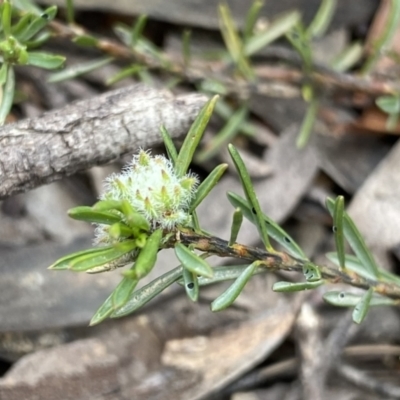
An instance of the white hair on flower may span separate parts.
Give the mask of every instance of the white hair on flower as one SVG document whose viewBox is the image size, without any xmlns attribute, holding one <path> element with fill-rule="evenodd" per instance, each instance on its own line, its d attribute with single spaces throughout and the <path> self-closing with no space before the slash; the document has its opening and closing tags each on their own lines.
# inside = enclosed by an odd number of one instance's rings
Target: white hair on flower
<svg viewBox="0 0 400 400">
<path fill-rule="evenodd" d="M 134 209 L 145 217 L 153 227 L 160 227 L 166 229 L 171 229 L 178 225 L 189 225 L 191 221 L 188 208 L 194 197 L 199 180 L 195 174 L 189 173 L 181 177 L 177 176 L 171 161 L 160 155 L 152 156 L 149 151 L 140 150 L 138 154 L 134 155 L 132 161 L 122 169 L 121 174 L 112 174 L 104 181 L 104 191 L 100 200 L 128 200 Z M 110 243 L 111 239 L 107 239 L 107 229 L 99 223 L 95 231 L 97 243 Z"/>
</svg>

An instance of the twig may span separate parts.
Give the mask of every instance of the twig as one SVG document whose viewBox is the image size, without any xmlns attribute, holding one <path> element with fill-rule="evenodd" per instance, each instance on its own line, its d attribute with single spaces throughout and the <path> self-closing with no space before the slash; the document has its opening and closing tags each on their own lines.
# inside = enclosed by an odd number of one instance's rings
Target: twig
<svg viewBox="0 0 400 400">
<path fill-rule="evenodd" d="M 190 245 L 199 250 L 221 257 L 230 257 L 250 261 L 261 261 L 263 267 L 271 271 L 286 271 L 303 273 L 303 268 L 310 262 L 295 258 L 284 252 L 276 252 L 272 253 L 260 248 L 257 248 L 236 243 L 229 247 L 228 241 L 218 238 L 186 230 L 179 232 L 179 236 L 171 235 L 164 247 L 171 248 L 178 240 L 186 245 Z M 366 290 L 373 288 L 374 292 L 393 299 L 397 300 L 400 305 L 400 286 L 392 283 L 380 282 L 370 279 L 365 278 L 352 271 L 340 271 L 337 269 L 326 266 L 318 265 L 319 272 L 321 273 L 322 279 L 335 284 L 342 283 Z"/>
<path fill-rule="evenodd" d="M 94 98 L 73 103 L 59 110 L 46 113 L 40 118 L 23 120 L 0 128 L 0 199 L 67 176 L 95 165 L 103 164 L 116 159 L 124 154 L 136 151 L 139 147 L 149 147 L 162 142 L 160 131 L 161 124 L 165 126 L 174 139 L 185 135 L 207 98 L 200 94 L 191 94 L 175 96 L 166 90 L 158 90 L 140 84 L 109 92 Z"/>
<path fill-rule="evenodd" d="M 400 387 L 393 385 L 389 383 L 384 383 L 379 381 L 367 374 L 349 365 L 342 364 L 337 367 L 337 372 L 344 378 L 358 387 L 366 390 L 375 392 L 384 398 L 400 399 Z"/>
</svg>

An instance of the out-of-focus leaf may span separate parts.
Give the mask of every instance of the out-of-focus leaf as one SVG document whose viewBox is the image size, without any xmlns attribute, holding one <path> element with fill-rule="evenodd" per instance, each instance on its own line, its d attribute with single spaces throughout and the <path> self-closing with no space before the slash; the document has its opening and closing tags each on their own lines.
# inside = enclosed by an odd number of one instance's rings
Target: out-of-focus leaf
<svg viewBox="0 0 400 400">
<path fill-rule="evenodd" d="M 286 34 L 286 37 L 292 45 L 297 51 L 301 57 L 303 62 L 303 68 L 305 72 L 309 73 L 312 68 L 312 51 L 311 47 L 310 38 L 307 34 L 304 27 L 300 21 Z"/>
<path fill-rule="evenodd" d="M 319 102 L 317 98 L 313 98 L 309 104 L 307 109 L 306 114 L 301 125 L 300 131 L 297 138 L 296 143 L 297 147 L 300 149 L 304 148 L 308 142 L 315 122 L 319 106 Z"/>
<path fill-rule="evenodd" d="M 141 14 L 138 18 L 132 29 L 131 34 L 131 38 L 130 42 L 131 46 L 135 46 L 140 38 L 141 38 L 144 28 L 147 22 L 147 15 Z"/>
<path fill-rule="evenodd" d="M 354 42 L 343 50 L 339 55 L 335 57 L 333 61 L 330 63 L 332 69 L 339 72 L 343 72 L 347 71 L 355 65 L 361 60 L 364 50 L 363 44 L 360 42 Z"/>
<path fill-rule="evenodd" d="M 233 145 L 229 143 L 228 150 L 234 163 L 239 176 L 247 199 L 252 208 L 255 212 L 254 221 L 259 231 L 262 240 L 268 251 L 275 252 L 271 245 L 269 241 L 266 225 L 265 219 L 262 212 L 249 175 L 244 163 L 239 153 Z"/>
<path fill-rule="evenodd" d="M 8 67 L 9 67 L 7 63 L 2 63 L 1 67 L 0 68 L 0 86 L 2 86 L 6 83 L 7 77 Z"/>
<path fill-rule="evenodd" d="M 84 34 L 85 35 L 81 35 L 74 37 L 72 41 L 75 43 L 80 46 L 87 47 L 96 47 L 99 41 L 100 40 L 93 36 L 92 35 Z"/>
<path fill-rule="evenodd" d="M 26 12 L 32 13 L 36 15 L 39 15 L 43 13 L 43 10 L 34 3 L 33 1 L 29 0 L 13 0 L 13 5 L 14 7 Z"/>
<path fill-rule="evenodd" d="M 75 21 L 74 3 L 73 0 L 66 0 L 67 17 L 67 21 L 69 24 L 73 24 Z"/>
<path fill-rule="evenodd" d="M 316 15 L 307 29 L 307 33 L 311 38 L 316 37 L 320 37 L 324 35 L 330 24 L 334 15 L 337 4 L 337 0 L 322 0 L 322 1 Z"/>
<path fill-rule="evenodd" d="M 36 48 L 40 47 L 45 43 L 51 38 L 51 34 L 49 30 L 45 30 L 41 32 L 40 32 L 31 40 L 25 42 L 26 47 L 30 50 Z"/>
<path fill-rule="evenodd" d="M 4 124 L 5 120 L 11 109 L 13 101 L 15 88 L 15 76 L 14 72 L 13 67 L 7 64 L 7 71 L 2 73 L 6 75 L 6 81 L 3 87 L 0 108 L 0 126 Z"/>
<path fill-rule="evenodd" d="M 348 242 L 358 258 L 364 267 L 366 269 L 376 278 L 380 277 L 380 273 L 375 261 L 371 253 L 366 245 L 365 241 L 352 220 L 345 211 L 343 214 L 343 224 L 344 234 Z M 331 198 L 327 198 L 326 203 L 329 212 L 333 217 L 334 207 L 334 202 Z"/>
<path fill-rule="evenodd" d="M 61 67 L 64 63 L 66 59 L 64 56 L 56 55 L 51 54 L 43 52 L 28 52 L 28 64 L 34 66 L 39 67 L 45 69 L 56 69 Z"/>
<path fill-rule="evenodd" d="M 11 17 L 12 9 L 9 0 L 4 0 L 2 7 L 1 14 L 1 19 L 2 27 L 5 37 L 8 38 L 11 33 Z"/>
<path fill-rule="evenodd" d="M 300 20 L 301 16 L 298 11 L 293 11 L 283 15 L 279 17 L 275 20 L 267 27 L 265 31 L 256 34 L 246 41 L 244 48 L 244 53 L 248 56 L 252 55 L 256 53 L 280 37 L 288 33 Z"/>
<path fill-rule="evenodd" d="M 339 291 L 332 291 L 324 294 L 323 299 L 328 303 L 335 306 L 344 307 L 355 307 L 359 303 L 363 296 L 363 294 L 357 294 Z M 372 306 L 381 306 L 394 305 L 398 303 L 398 302 L 392 299 L 374 294 L 371 299 L 370 304 Z"/>
<path fill-rule="evenodd" d="M 386 113 L 391 114 L 396 114 L 400 113 L 400 96 L 398 95 L 390 95 L 388 96 L 381 96 L 376 99 L 376 104 L 380 109 Z"/>
<path fill-rule="evenodd" d="M 259 13 L 262 8 L 263 4 L 264 4 L 262 0 L 254 0 L 246 16 L 243 34 L 244 43 L 248 43 L 246 42 L 252 37 L 253 33 L 259 14 Z"/>
<path fill-rule="evenodd" d="M 230 306 L 236 299 L 242 291 L 249 280 L 259 265 L 257 261 L 245 268 L 245 269 L 228 289 L 214 300 L 211 305 L 211 309 L 213 312 L 220 311 Z"/>
<path fill-rule="evenodd" d="M 213 111 L 215 102 L 218 100 L 218 96 L 216 95 L 205 104 L 192 125 L 187 135 L 179 152 L 176 163 L 175 168 L 176 172 L 178 176 L 183 176 L 186 172 L 192 160 L 195 150 L 196 150 L 205 130 Z"/>
<path fill-rule="evenodd" d="M 369 288 L 364 294 L 358 303 L 355 307 L 353 311 L 352 318 L 355 323 L 360 324 L 365 318 L 369 310 L 370 306 L 371 299 L 373 294 L 373 292 L 372 288 Z"/>
<path fill-rule="evenodd" d="M 128 77 L 131 77 L 138 74 L 145 69 L 145 67 L 139 64 L 135 64 L 130 66 L 123 69 L 107 80 L 106 83 L 108 85 L 112 85 L 121 80 Z"/>
<path fill-rule="evenodd" d="M 190 47 L 191 31 L 187 29 L 183 31 L 182 40 L 182 51 L 184 67 L 187 69 L 190 63 L 191 55 Z"/>
<path fill-rule="evenodd" d="M 175 253 L 178 259 L 185 268 L 192 272 L 197 274 L 201 276 L 209 277 L 213 277 L 213 270 L 207 262 L 195 253 L 182 244 L 177 242 L 175 245 Z"/>
<path fill-rule="evenodd" d="M 196 158 L 196 162 L 202 163 L 208 160 L 216 155 L 221 149 L 225 145 L 237 135 L 242 125 L 247 118 L 248 113 L 248 109 L 247 105 L 244 105 L 234 113 L 232 117 L 228 121 L 218 134 L 214 136 L 212 140 L 208 143 L 207 147 L 198 154 Z"/>
<path fill-rule="evenodd" d="M 47 81 L 52 83 L 70 79 L 74 78 L 97 69 L 112 62 L 114 58 L 110 57 L 98 59 L 96 60 L 92 60 L 88 62 L 82 63 L 66 68 L 62 71 L 55 73 L 51 74 Z"/>
</svg>

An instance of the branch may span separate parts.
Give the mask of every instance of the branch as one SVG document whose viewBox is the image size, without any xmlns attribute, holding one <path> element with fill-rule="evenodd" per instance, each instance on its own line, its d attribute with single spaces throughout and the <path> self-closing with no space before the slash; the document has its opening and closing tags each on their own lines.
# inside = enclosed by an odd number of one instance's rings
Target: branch
<svg viewBox="0 0 400 400">
<path fill-rule="evenodd" d="M 262 262 L 261 266 L 265 267 L 267 270 L 276 271 L 298 272 L 303 274 L 303 268 L 311 262 L 295 258 L 284 252 L 269 252 L 264 249 L 248 246 L 236 243 L 229 247 L 228 241 L 219 238 L 198 233 L 188 230 L 184 231 L 178 231 L 178 235 L 172 235 L 168 240 L 164 247 L 170 248 L 174 247 L 174 244 L 179 241 L 188 247 L 189 245 L 198 250 L 222 257 L 228 257 L 245 260 L 251 262 L 258 261 Z M 323 266 L 317 265 L 323 279 L 331 283 L 337 284 L 342 283 L 366 290 L 373 288 L 374 292 L 387 297 L 400 301 L 400 286 L 392 283 L 380 282 L 365 278 L 352 271 L 343 271 L 327 266 Z"/>
<path fill-rule="evenodd" d="M 25 191 L 86 169 L 94 165 L 103 164 L 116 159 L 124 154 L 134 152 L 142 147 L 146 148 L 162 142 L 159 130 L 161 125 L 165 126 L 174 139 L 185 135 L 201 108 L 207 100 L 206 96 L 198 94 L 188 94 L 174 97 L 169 91 L 153 89 L 140 84 L 112 91 L 91 99 L 73 103 L 62 109 L 46 113 L 40 118 L 23 120 L 0 128 L 0 199 L 21 192 Z"/>
</svg>

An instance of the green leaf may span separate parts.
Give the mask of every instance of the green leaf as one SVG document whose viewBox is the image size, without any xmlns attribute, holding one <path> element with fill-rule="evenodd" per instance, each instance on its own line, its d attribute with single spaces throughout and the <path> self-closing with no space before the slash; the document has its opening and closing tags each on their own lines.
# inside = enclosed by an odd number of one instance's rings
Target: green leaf
<svg viewBox="0 0 400 400">
<path fill-rule="evenodd" d="M 99 41 L 99 39 L 91 35 L 85 34 L 83 35 L 81 35 L 74 37 L 72 41 L 78 45 L 84 47 L 95 47 L 98 45 Z"/>
<path fill-rule="evenodd" d="M 227 4 L 220 4 L 218 9 L 219 11 L 220 28 L 223 39 L 231 57 L 233 61 L 237 66 L 239 70 L 245 77 L 249 79 L 253 78 L 254 74 L 248 61 L 245 56 L 244 51 L 244 47 L 238 33 L 231 13 L 229 8 Z"/>
<path fill-rule="evenodd" d="M 6 83 L 7 79 L 7 75 L 9 64 L 3 62 L 0 68 L 0 86 L 2 86 Z"/>
<path fill-rule="evenodd" d="M 34 66 L 39 67 L 45 69 L 56 69 L 61 67 L 64 63 L 66 59 L 64 56 L 54 55 L 49 53 L 41 52 L 34 52 L 28 51 L 28 64 Z"/>
<path fill-rule="evenodd" d="M 31 13 L 26 13 L 26 14 L 19 18 L 19 19 L 11 28 L 11 34 L 18 40 L 20 35 L 29 25 L 33 20 L 35 20 L 37 16 Z"/>
<path fill-rule="evenodd" d="M 126 304 L 126 303 L 132 294 L 140 279 L 133 279 L 125 276 L 117 287 L 112 293 L 112 301 L 113 309 L 116 310 Z"/>
<path fill-rule="evenodd" d="M 322 285 L 324 281 L 320 280 L 319 281 L 309 282 L 299 282 L 297 283 L 281 281 L 274 284 L 272 290 L 276 292 L 294 292 L 307 290 L 316 288 Z"/>
<path fill-rule="evenodd" d="M 330 63 L 332 69 L 339 72 L 343 72 L 347 71 L 358 63 L 361 59 L 364 53 L 364 45 L 360 42 L 354 42 L 347 47 L 338 55 L 333 59 Z"/>
<path fill-rule="evenodd" d="M 243 214 L 240 208 L 237 208 L 234 212 L 232 220 L 231 229 L 230 239 L 229 242 L 229 246 L 231 246 L 236 242 L 239 231 L 242 224 L 243 218 Z"/>
<path fill-rule="evenodd" d="M 184 267 L 183 274 L 183 278 L 185 290 L 187 295 L 193 302 L 197 302 L 199 294 L 199 285 L 198 281 L 197 274 L 194 273 L 185 268 Z"/>
<path fill-rule="evenodd" d="M 262 240 L 266 248 L 270 252 L 274 252 L 269 240 L 266 227 L 266 223 L 262 212 L 256 195 L 250 177 L 242 159 L 239 153 L 235 147 L 231 144 L 229 144 L 228 149 L 230 153 L 232 159 L 234 163 L 239 176 L 247 199 L 252 208 L 255 212 L 254 222 L 258 229 Z"/>
<path fill-rule="evenodd" d="M 182 36 L 182 51 L 184 67 L 185 69 L 189 67 L 191 57 L 190 44 L 191 35 L 191 31 L 187 29 L 185 29 Z"/>
<path fill-rule="evenodd" d="M 138 74 L 146 68 L 142 65 L 138 64 L 134 64 L 132 65 L 127 67 L 121 70 L 106 81 L 106 85 L 112 85 L 119 81 L 128 77 L 134 76 Z"/>
<path fill-rule="evenodd" d="M 150 224 L 148 220 L 141 214 L 133 209 L 132 205 L 130 204 L 128 200 L 125 199 L 121 201 L 121 206 L 120 211 L 124 214 L 126 218 L 126 222 L 129 226 L 133 228 L 137 228 L 146 232 L 150 230 Z"/>
<path fill-rule="evenodd" d="M 135 23 L 131 32 L 131 36 L 130 45 L 134 47 L 137 43 L 138 41 L 141 37 L 143 33 L 144 28 L 147 22 L 147 15 L 140 15 Z"/>
<path fill-rule="evenodd" d="M 136 247 L 136 240 L 128 240 L 108 247 L 93 249 L 82 252 L 75 253 L 65 257 L 57 261 L 53 265 L 49 267 L 49 269 L 62 270 L 69 269 L 78 272 L 86 271 L 96 267 L 104 265 L 116 260 L 133 251 Z"/>
<path fill-rule="evenodd" d="M 165 126 L 161 126 L 160 130 L 162 135 L 163 141 L 168 154 L 169 159 L 173 162 L 174 166 L 175 165 L 178 155 L 175 145 L 173 142 L 172 138 Z"/>
<path fill-rule="evenodd" d="M 324 35 L 330 24 L 333 18 L 337 4 L 337 0 L 322 0 L 319 8 L 313 20 L 309 26 L 307 32 L 310 37 L 320 37 Z"/>
<path fill-rule="evenodd" d="M 199 163 L 203 163 L 216 155 L 220 152 L 221 147 L 225 145 L 232 139 L 237 135 L 242 125 L 247 118 L 248 114 L 248 109 L 247 105 L 243 105 L 239 110 L 237 110 L 220 131 L 211 140 L 207 145 L 207 147 L 199 153 L 195 160 Z"/>
<path fill-rule="evenodd" d="M 357 257 L 361 262 L 365 269 L 366 269 L 376 278 L 380 277 L 380 273 L 375 261 L 371 253 L 367 247 L 365 241 L 352 220 L 346 212 L 344 212 L 343 217 L 343 224 L 344 234 L 347 240 Z M 332 217 L 334 210 L 334 201 L 327 197 L 326 204 L 329 212 Z"/>
<path fill-rule="evenodd" d="M 392 95 L 388 96 L 381 96 L 376 99 L 376 105 L 384 112 L 390 114 L 399 114 L 400 112 L 400 96 L 398 95 Z"/>
<path fill-rule="evenodd" d="M 180 266 L 160 276 L 148 284 L 133 293 L 124 306 L 112 312 L 111 318 L 117 318 L 125 316 L 139 309 L 159 294 L 168 287 L 178 280 L 182 275 L 182 268 Z"/>
<path fill-rule="evenodd" d="M 3 5 L 1 11 L 1 21 L 4 34 L 7 39 L 10 36 L 11 32 L 11 20 L 12 10 L 10 2 L 8 0 L 4 0 Z"/>
<path fill-rule="evenodd" d="M 286 35 L 287 40 L 289 41 L 299 54 L 302 59 L 303 63 L 303 69 L 306 73 L 310 73 L 312 69 L 312 52 L 310 38 L 305 29 L 303 25 L 300 20 Z"/>
<path fill-rule="evenodd" d="M 15 76 L 13 67 L 7 63 L 7 69 L 6 76 L 7 76 L 5 85 L 3 86 L 3 90 L 0 107 L 0 126 L 3 125 L 11 109 L 14 97 L 15 85 Z"/>
<path fill-rule="evenodd" d="M 40 31 L 51 21 L 54 19 L 57 13 L 57 6 L 52 6 L 45 10 L 40 16 L 34 17 L 28 25 L 15 36 L 15 37 L 19 42 L 23 43 L 29 40 Z"/>
<path fill-rule="evenodd" d="M 13 0 L 13 3 L 12 1 L 14 7 L 27 13 L 31 13 L 37 15 L 39 15 L 43 13 L 42 9 L 35 4 L 30 0 Z"/>
<path fill-rule="evenodd" d="M 308 259 L 300 247 L 278 224 L 268 217 L 263 213 L 263 218 L 265 219 L 267 231 L 270 236 L 283 247 L 293 256 L 302 259 Z M 239 207 L 247 219 L 254 224 L 254 215 L 250 206 L 248 202 L 240 196 L 232 192 L 227 192 L 227 197 L 231 204 L 235 207 Z"/>
<path fill-rule="evenodd" d="M 181 243 L 175 243 L 175 253 L 178 259 L 185 268 L 192 272 L 197 274 L 201 276 L 210 277 L 210 279 L 213 275 L 213 270 L 207 262 L 199 256 L 185 246 Z"/>
<path fill-rule="evenodd" d="M 324 294 L 323 299 L 328 303 L 335 306 L 344 307 L 355 307 L 359 303 L 363 296 L 363 294 L 359 294 L 349 293 L 341 291 L 332 291 Z M 374 294 L 370 301 L 370 306 L 378 306 L 397 305 L 398 301 L 385 297 Z"/>
<path fill-rule="evenodd" d="M 66 0 L 67 17 L 67 21 L 69 24 L 73 24 L 75 21 L 74 4 L 73 0 Z"/>
<path fill-rule="evenodd" d="M 343 196 L 338 196 L 335 201 L 333 216 L 334 223 L 334 227 L 333 227 L 336 246 L 337 253 L 339 258 L 340 268 L 343 269 L 345 268 L 345 259 L 344 236 L 343 224 L 344 204 L 344 200 Z"/>
<path fill-rule="evenodd" d="M 113 61 L 113 57 L 106 57 L 100 59 L 88 61 L 89 62 L 82 63 L 66 68 L 62 71 L 55 73 L 51 74 L 49 78 L 48 77 L 48 82 L 54 83 L 70 79 L 75 78 L 84 74 L 95 70 L 101 68 L 101 67 L 110 63 Z"/>
<path fill-rule="evenodd" d="M 107 318 L 113 313 L 114 309 L 113 305 L 112 300 L 113 293 L 111 293 L 109 297 L 106 300 L 95 313 L 90 322 L 89 325 L 92 326 L 96 325 L 103 321 Z M 119 285 L 118 285 L 116 289 L 114 290 L 117 290 Z M 121 283 L 119 284 L 122 284 L 122 280 Z"/>
<path fill-rule="evenodd" d="M 301 18 L 300 12 L 296 11 L 291 11 L 293 12 L 286 13 L 275 20 L 267 27 L 265 31 L 256 34 L 246 41 L 244 48 L 244 53 L 248 56 L 252 55 L 256 53 L 280 37 L 286 34 L 298 24 Z"/>
<path fill-rule="evenodd" d="M 297 147 L 300 149 L 304 148 L 308 142 L 318 113 L 319 103 L 318 99 L 314 98 L 309 104 L 299 132 L 296 142 Z"/>
<path fill-rule="evenodd" d="M 150 235 L 146 242 L 146 243 L 140 252 L 135 263 L 134 270 L 134 276 L 139 279 L 140 279 L 147 275 L 153 268 L 156 262 L 159 249 L 160 245 L 163 235 L 163 229 L 157 229 Z"/>
<path fill-rule="evenodd" d="M 190 129 L 179 152 L 175 166 L 175 169 L 178 176 L 182 176 L 186 174 L 188 168 L 192 160 L 195 151 L 200 141 L 211 116 L 216 102 L 218 99 L 218 95 L 216 95 L 204 105 Z"/>
<path fill-rule="evenodd" d="M 353 311 L 352 318 L 355 323 L 360 324 L 365 318 L 368 312 L 373 293 L 373 292 L 372 288 L 369 288 L 364 294 L 363 296 L 355 307 Z"/>
<path fill-rule="evenodd" d="M 345 264 L 346 268 L 357 273 L 359 275 L 367 279 L 374 280 L 377 278 L 367 270 L 364 267 L 358 258 L 354 255 L 346 254 L 345 257 Z M 384 269 L 379 268 L 380 278 L 383 281 L 390 283 L 394 283 L 400 286 L 400 277 Z M 326 253 L 326 257 L 333 263 L 339 267 L 339 261 L 338 256 L 336 252 Z"/>
<path fill-rule="evenodd" d="M 121 221 L 121 217 L 115 214 L 109 212 L 103 211 L 97 211 L 91 207 L 85 206 L 79 206 L 68 210 L 68 216 L 73 219 L 78 220 L 94 223 L 98 223 L 107 225 L 111 225 L 117 223 Z"/>
<path fill-rule="evenodd" d="M 264 4 L 262 0 L 254 0 L 246 16 L 244 28 L 243 33 L 243 38 L 245 43 L 249 42 L 248 41 L 253 35 L 254 28 L 258 19 L 259 13 L 262 8 Z"/>
<path fill-rule="evenodd" d="M 125 238 L 133 236 L 133 232 L 128 226 L 121 222 L 118 222 L 111 225 L 108 231 L 108 233 L 114 240 L 118 240 L 122 238 Z"/>
<path fill-rule="evenodd" d="M 216 185 L 228 167 L 228 164 L 221 164 L 216 167 L 213 170 L 199 186 L 196 191 L 195 196 L 189 208 L 189 213 L 193 212 Z"/>
<path fill-rule="evenodd" d="M 40 47 L 46 43 L 52 36 L 52 35 L 49 30 L 44 30 L 36 35 L 33 39 L 26 42 L 25 43 L 26 46 L 28 50 L 34 49 Z M 26 57 L 27 57 L 28 60 L 28 54 Z"/>
<path fill-rule="evenodd" d="M 310 263 L 306 263 L 303 268 L 303 273 L 307 281 L 307 282 L 311 282 L 320 281 L 321 279 L 321 274 L 317 266 L 309 262 Z"/>
<path fill-rule="evenodd" d="M 230 306 L 236 299 L 242 291 L 247 283 L 254 273 L 257 268 L 259 264 L 257 261 L 249 265 L 240 275 L 228 289 L 214 300 L 211 305 L 211 309 L 213 312 L 220 311 Z"/>
</svg>

